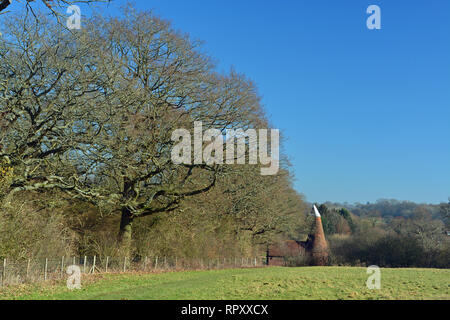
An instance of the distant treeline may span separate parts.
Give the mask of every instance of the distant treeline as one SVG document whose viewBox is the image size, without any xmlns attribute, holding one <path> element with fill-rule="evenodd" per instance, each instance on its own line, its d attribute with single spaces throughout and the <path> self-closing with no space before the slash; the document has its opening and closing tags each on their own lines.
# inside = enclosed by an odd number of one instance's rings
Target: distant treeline
<svg viewBox="0 0 450 320">
<path fill-rule="evenodd" d="M 419 210 L 424 210 L 430 213 L 434 218 L 441 219 L 445 219 L 442 215 L 442 208 L 446 206 L 448 203 L 434 204 L 417 203 L 409 201 L 401 201 L 394 199 L 380 199 L 373 203 L 368 202 L 366 203 L 354 203 L 356 204 L 326 202 L 325 204 L 329 207 L 334 207 L 345 208 L 351 211 L 352 213 L 361 217 L 374 216 L 380 216 L 387 219 L 398 217 L 410 218 Z"/>
<path fill-rule="evenodd" d="M 348 205 L 350 204 L 326 203 L 319 206 L 319 210 L 322 214 L 323 226 L 331 248 L 331 263 L 349 265 L 369 265 L 373 264 L 385 267 L 427 267 L 450 268 L 450 250 L 449 221 L 450 203 L 443 203 L 438 205 L 428 204 L 419 204 L 407 201 L 389 200 L 380 200 L 375 203 Z"/>
</svg>

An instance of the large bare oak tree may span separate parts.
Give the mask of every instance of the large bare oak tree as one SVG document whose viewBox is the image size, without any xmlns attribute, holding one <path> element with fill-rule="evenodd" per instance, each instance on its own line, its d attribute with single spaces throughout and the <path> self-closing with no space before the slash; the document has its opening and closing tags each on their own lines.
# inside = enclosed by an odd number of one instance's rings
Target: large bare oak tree
<svg viewBox="0 0 450 320">
<path fill-rule="evenodd" d="M 181 199 L 210 190 L 216 182 L 221 167 L 206 164 L 178 165 L 172 162 L 170 155 L 174 143 L 171 138 L 173 129 L 182 128 L 192 130 L 194 121 L 202 121 L 204 129 L 249 128 L 265 124 L 258 95 L 252 83 L 244 77 L 232 71 L 227 74 L 217 73 L 209 57 L 202 53 L 198 43 L 171 28 L 169 23 L 150 13 L 126 9 L 121 18 L 107 18 L 95 17 L 85 22 L 83 30 L 72 32 L 55 23 L 50 23 L 44 19 L 32 20 L 16 17 L 7 19 L 9 33 L 0 43 L 0 157 L 12 165 L 15 174 L 9 189 L 10 193 L 26 190 L 39 191 L 56 188 L 73 197 L 88 201 L 109 212 L 121 214 L 120 236 L 124 243 L 130 242 L 133 219 L 177 208 Z"/>
</svg>

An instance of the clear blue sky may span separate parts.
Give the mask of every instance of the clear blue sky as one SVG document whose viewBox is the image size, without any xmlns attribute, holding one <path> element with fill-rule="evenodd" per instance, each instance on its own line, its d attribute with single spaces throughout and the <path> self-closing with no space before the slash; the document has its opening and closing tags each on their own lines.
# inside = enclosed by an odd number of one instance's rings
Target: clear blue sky
<svg viewBox="0 0 450 320">
<path fill-rule="evenodd" d="M 364 202 L 384 198 L 436 203 L 446 201 L 450 193 L 450 0 L 420 1 L 368 1 L 238 0 L 147 0 L 134 2 L 140 9 L 154 9 L 155 13 L 172 21 L 174 27 L 204 41 L 206 51 L 218 61 L 220 69 L 226 70 L 231 66 L 253 79 L 258 86 L 265 106 L 274 126 L 281 129 L 286 137 L 285 150 L 292 162 L 296 178 L 295 187 L 310 201 Z M 372 4 L 380 5 L 382 17 L 382 30 L 368 30 L 366 26 L 366 8 Z M 104 11 L 117 12 L 114 8 L 126 1 L 116 0 Z"/>
</svg>

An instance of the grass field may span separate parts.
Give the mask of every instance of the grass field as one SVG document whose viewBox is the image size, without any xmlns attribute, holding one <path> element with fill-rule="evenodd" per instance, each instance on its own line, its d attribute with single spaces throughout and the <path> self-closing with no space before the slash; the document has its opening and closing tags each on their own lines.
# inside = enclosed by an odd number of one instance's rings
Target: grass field
<svg viewBox="0 0 450 320">
<path fill-rule="evenodd" d="M 338 267 L 319 267 L 289 268 L 273 267 L 271 268 L 199 271 L 193 271 L 152 274 L 112 274 L 82 277 L 82 290 L 71 291 L 66 288 L 64 282 L 42 285 L 36 284 L 0 289 L 0 299 L 92 299 L 96 300 L 111 299 L 146 299 L 150 300 L 181 299 L 203 300 L 230 299 L 238 300 L 242 299 L 267 300 L 287 299 L 289 300 L 308 299 L 450 299 L 449 289 L 450 285 L 450 270 L 424 269 L 381 269 L 381 290 L 369 290 L 366 286 L 367 275 L 365 268 Z"/>
</svg>

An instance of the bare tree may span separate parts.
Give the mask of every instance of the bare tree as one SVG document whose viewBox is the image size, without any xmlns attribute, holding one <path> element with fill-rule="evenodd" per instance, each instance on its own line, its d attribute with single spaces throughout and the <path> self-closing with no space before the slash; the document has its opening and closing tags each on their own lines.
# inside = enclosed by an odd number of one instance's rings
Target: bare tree
<svg viewBox="0 0 450 320">
<path fill-rule="evenodd" d="M 169 23 L 149 13 L 126 9 L 123 18 L 92 18 L 80 32 L 72 33 L 56 24 L 51 28 L 40 20 L 31 23 L 26 19 L 8 22 L 14 40 L 3 41 L 0 46 L 0 56 L 4 62 L 0 69 L 0 112 L 3 116 L 0 157 L 9 159 L 17 173 L 10 188 L 12 192 L 58 188 L 71 196 L 88 201 L 110 212 L 121 214 L 120 237 L 127 244 L 131 238 L 131 227 L 134 219 L 176 209 L 181 199 L 208 191 L 215 185 L 220 168 L 216 165 L 197 164 L 187 165 L 176 165 L 171 161 L 172 131 L 178 128 L 192 129 L 194 121 L 202 121 L 205 129 L 245 128 L 259 125 L 264 122 L 257 93 L 252 83 L 238 73 L 218 74 L 209 58 L 200 52 L 199 44 L 172 29 Z"/>
<path fill-rule="evenodd" d="M 57 10 L 63 7 L 67 7 L 71 5 L 78 4 L 88 4 L 98 2 L 110 2 L 110 0 L 42 0 L 38 1 L 32 0 L 25 0 L 25 4 L 27 9 L 33 10 L 32 3 L 40 2 L 44 4 L 54 15 L 58 15 Z M 0 12 L 5 10 L 12 4 L 12 0 L 0 0 Z"/>
<path fill-rule="evenodd" d="M 86 144 L 91 141 L 87 133 L 80 130 L 95 130 L 91 128 L 80 128 L 79 121 L 87 116 L 90 109 L 94 107 L 96 101 L 101 94 L 98 89 L 101 84 L 102 75 L 85 67 L 88 63 L 90 47 L 81 45 L 73 46 L 73 35 L 61 29 L 58 25 L 46 23 L 44 18 L 37 20 L 29 20 L 26 14 L 21 17 L 10 17 L 4 22 L 10 31 L 9 36 L 0 40 L 0 55 L 2 62 L 0 68 L 0 158 L 15 169 L 14 178 L 9 190 L 35 190 L 55 187 L 58 181 L 54 174 L 57 170 L 55 161 L 73 150 L 79 144 Z"/>
</svg>

